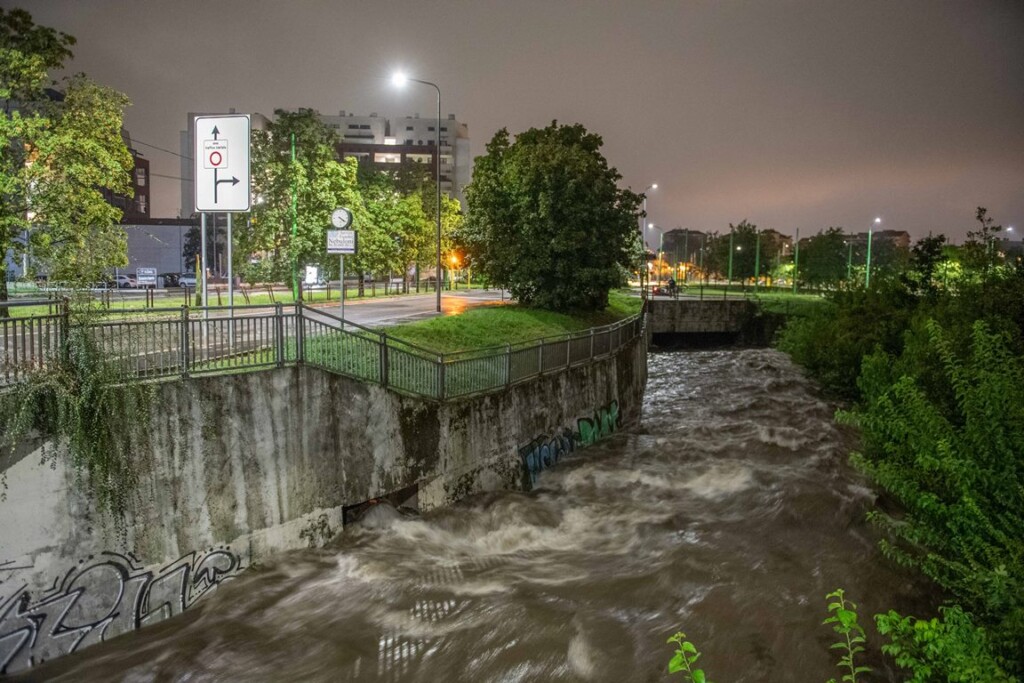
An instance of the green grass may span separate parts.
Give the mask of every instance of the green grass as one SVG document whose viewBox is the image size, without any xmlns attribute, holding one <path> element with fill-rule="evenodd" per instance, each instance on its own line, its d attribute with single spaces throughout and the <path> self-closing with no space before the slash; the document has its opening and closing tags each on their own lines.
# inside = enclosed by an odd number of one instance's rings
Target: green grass
<svg viewBox="0 0 1024 683">
<path fill-rule="evenodd" d="M 235 306 L 254 305 L 294 304 L 295 299 L 290 289 L 268 292 L 266 288 L 257 286 L 252 288 L 246 287 L 247 300 L 241 289 L 236 289 L 234 300 Z M 147 311 L 141 291 L 130 298 L 122 298 L 126 290 L 111 290 L 109 312 L 113 314 L 124 313 L 126 316 Z M 187 303 L 192 307 L 195 302 L 195 292 L 190 289 L 190 297 L 186 300 L 184 289 L 169 288 L 166 294 L 156 294 L 155 308 L 178 308 Z M 303 291 L 303 301 L 308 304 L 340 301 L 340 291 L 335 285 L 329 292 L 325 289 L 307 290 Z M 21 318 L 46 315 L 57 311 L 58 302 L 48 305 L 13 307 L 9 309 L 11 316 Z M 348 287 L 346 301 L 355 301 L 385 297 L 383 285 L 379 284 L 375 291 L 369 286 L 364 287 L 364 294 L 361 298 L 356 287 Z M 226 285 L 218 285 L 209 288 L 209 305 L 214 306 L 228 306 L 228 301 Z M 406 296 L 397 287 L 391 287 L 386 297 Z M 433 293 L 423 285 L 419 294 Z M 457 292 L 468 289 L 465 284 L 459 284 Z M 48 293 L 36 291 L 40 298 L 45 298 Z M 483 288 L 478 284 L 474 284 L 471 289 L 477 290 Z M 417 295 L 414 285 L 408 295 Z M 132 293 L 140 290 L 127 290 Z"/>
<path fill-rule="evenodd" d="M 612 323 L 640 312 L 642 299 L 614 290 L 609 297 L 609 307 L 602 311 L 571 314 L 558 313 L 516 305 L 489 306 L 470 309 L 458 315 L 437 318 L 381 328 L 388 335 L 427 349 L 445 353 L 497 346 L 564 334 Z"/>
</svg>

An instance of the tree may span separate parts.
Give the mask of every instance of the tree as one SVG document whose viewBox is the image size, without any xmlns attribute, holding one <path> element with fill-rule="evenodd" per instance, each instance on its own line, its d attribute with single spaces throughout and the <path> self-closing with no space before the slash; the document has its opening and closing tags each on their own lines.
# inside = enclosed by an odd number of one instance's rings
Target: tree
<svg viewBox="0 0 1024 683">
<path fill-rule="evenodd" d="M 252 138 L 251 168 L 254 200 L 249 231 L 239 231 L 237 257 L 240 261 L 254 255 L 261 256 L 260 275 L 282 280 L 289 279 L 297 267 L 308 262 L 326 263 L 326 231 L 330 224 L 330 213 L 339 206 L 348 207 L 353 212 L 353 228 L 359 232 L 360 251 L 373 246 L 372 227 L 357 186 L 357 163 L 353 158 L 340 163 L 336 158 L 334 133 L 321 122 L 317 113 L 311 109 L 300 109 L 296 112 L 276 111 L 276 120 L 263 131 L 253 131 Z M 292 160 L 292 136 L 296 157 Z"/>
<path fill-rule="evenodd" d="M 905 279 L 910 290 L 918 294 L 933 296 L 937 293 L 938 285 L 936 278 L 941 263 L 944 259 L 944 246 L 947 238 L 941 234 L 937 236 L 930 235 L 915 243 L 911 250 L 911 256 L 910 267 L 905 275 Z"/>
<path fill-rule="evenodd" d="M 763 277 L 771 272 L 771 264 L 781 244 L 781 235 L 773 230 L 759 231 L 756 225 L 744 220 L 737 225 L 729 224 L 730 232 L 713 241 L 714 258 L 713 262 L 721 274 L 727 278 L 729 270 L 729 257 L 730 243 L 732 250 L 732 274 L 734 280 L 742 281 L 755 276 L 755 269 L 758 277 Z"/>
<path fill-rule="evenodd" d="M 987 209 L 983 207 L 977 207 L 975 218 L 980 227 L 977 231 L 968 231 L 966 240 L 963 245 L 961 252 L 961 262 L 965 270 L 986 279 L 990 272 L 1001 259 L 995 248 L 996 235 L 1002 230 L 1002 225 L 994 225 L 994 219 L 987 214 Z"/>
<path fill-rule="evenodd" d="M 637 234 L 636 226 L 640 210 L 640 196 L 617 186 L 621 176 L 599 152 L 603 140 L 579 124 L 559 126 L 556 121 L 544 129 L 528 129 L 512 142 L 506 129 L 499 130 L 487 146 L 487 153 L 476 160 L 473 179 L 466 192 L 469 211 L 463 232 L 472 261 L 496 285 L 507 287 L 521 303 L 554 310 L 581 309 L 595 310 L 607 306 L 608 291 L 620 283 L 622 268 L 630 266 Z"/>
<path fill-rule="evenodd" d="M 31 15 L 23 10 L 0 10 L 0 97 L 5 103 L 0 125 L 0 254 L 30 250 L 34 258 L 48 264 L 54 277 L 75 282 L 95 281 L 110 267 L 126 264 L 126 237 L 118 225 L 122 212 L 105 201 L 103 191 L 132 196 L 130 175 L 134 163 L 121 136 L 123 112 L 129 102 L 125 96 L 78 75 L 64 81 L 64 93 L 50 90 L 47 70 L 63 66 L 75 41 L 71 36 L 33 24 Z M 6 276 L 0 284 L 0 300 L 8 299 Z"/>
<path fill-rule="evenodd" d="M 813 286 L 835 286 L 840 282 L 847 279 L 847 264 L 851 258 L 848 240 L 852 239 L 843 233 L 842 228 L 830 227 L 825 231 L 821 231 L 801 244 L 799 275 L 801 280 Z"/>
</svg>

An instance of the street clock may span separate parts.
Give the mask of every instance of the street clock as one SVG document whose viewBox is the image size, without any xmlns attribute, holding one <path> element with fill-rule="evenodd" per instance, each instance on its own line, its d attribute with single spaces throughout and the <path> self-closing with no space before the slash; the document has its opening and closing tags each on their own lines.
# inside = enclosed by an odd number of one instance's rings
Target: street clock
<svg viewBox="0 0 1024 683">
<path fill-rule="evenodd" d="M 331 215 L 331 223 L 334 228 L 339 229 L 344 229 L 349 227 L 352 222 L 352 214 L 347 208 L 336 208 Z"/>
</svg>

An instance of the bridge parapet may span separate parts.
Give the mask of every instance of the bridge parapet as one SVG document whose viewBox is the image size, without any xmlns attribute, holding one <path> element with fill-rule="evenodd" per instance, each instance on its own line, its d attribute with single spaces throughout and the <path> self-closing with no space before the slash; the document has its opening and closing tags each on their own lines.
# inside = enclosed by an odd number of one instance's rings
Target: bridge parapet
<svg viewBox="0 0 1024 683">
<path fill-rule="evenodd" d="M 705 300 L 691 299 L 653 299 L 649 305 L 649 324 L 652 334 L 729 333 L 740 333 L 757 311 L 757 305 L 753 302 L 741 299 Z"/>
</svg>

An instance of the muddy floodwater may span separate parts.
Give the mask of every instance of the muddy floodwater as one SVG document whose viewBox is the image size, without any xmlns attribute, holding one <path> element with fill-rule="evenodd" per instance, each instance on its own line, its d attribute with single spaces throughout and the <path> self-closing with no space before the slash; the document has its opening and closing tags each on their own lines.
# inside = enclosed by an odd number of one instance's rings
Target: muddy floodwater
<svg viewBox="0 0 1024 683">
<path fill-rule="evenodd" d="M 874 530 L 863 521 L 875 495 L 845 463 L 855 437 L 833 423 L 833 409 L 783 354 L 768 349 L 652 354 L 642 425 L 575 452 L 541 474 L 533 493 L 491 493 L 416 519 L 379 506 L 361 525 L 352 525 L 327 549 L 289 553 L 228 583 L 189 613 L 28 672 L 18 680 L 109 681 L 495 681 L 506 682 L 682 680 L 667 675 L 668 635 L 683 629 L 703 652 L 701 663 L 715 683 L 754 681 L 823 681 L 838 674 L 830 629 L 823 625 L 826 592 L 842 586 L 867 616 L 890 607 L 920 612 L 929 601 L 927 586 L 879 556 Z M 863 680 L 897 680 L 875 659 L 876 675 Z"/>
</svg>

